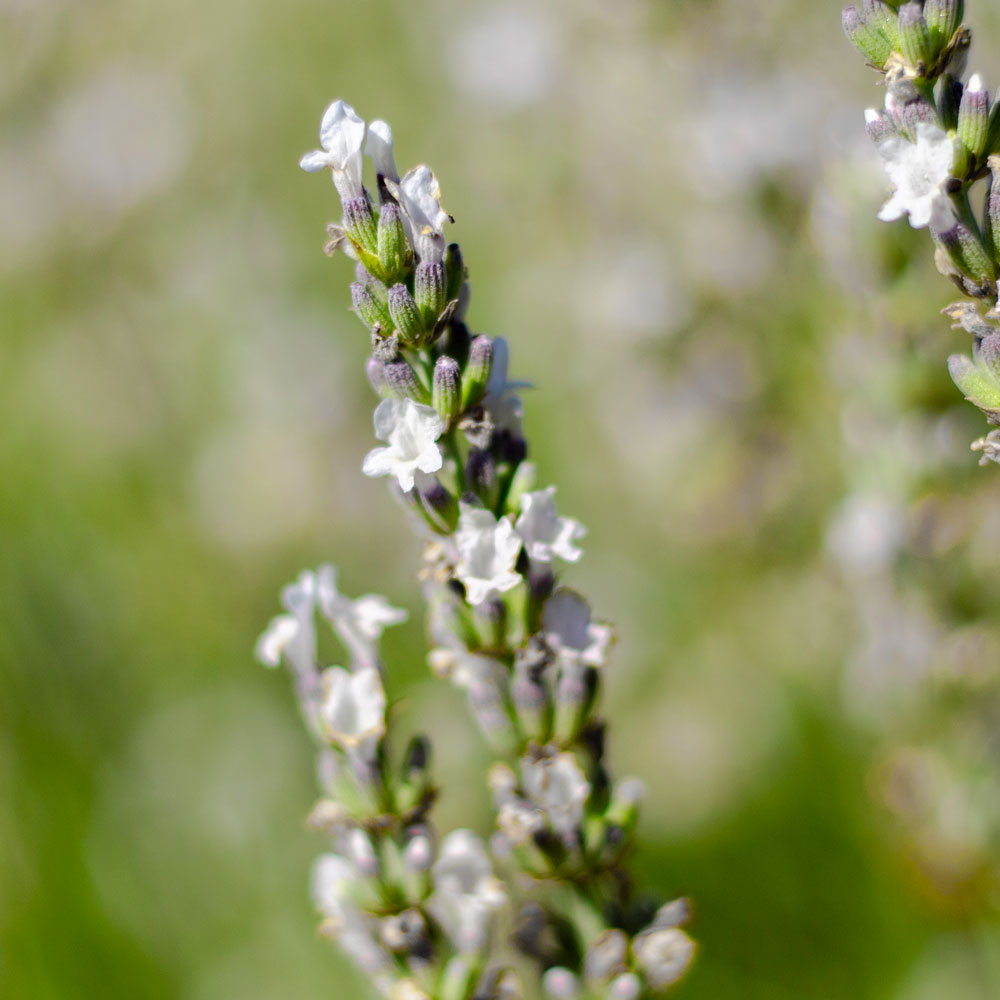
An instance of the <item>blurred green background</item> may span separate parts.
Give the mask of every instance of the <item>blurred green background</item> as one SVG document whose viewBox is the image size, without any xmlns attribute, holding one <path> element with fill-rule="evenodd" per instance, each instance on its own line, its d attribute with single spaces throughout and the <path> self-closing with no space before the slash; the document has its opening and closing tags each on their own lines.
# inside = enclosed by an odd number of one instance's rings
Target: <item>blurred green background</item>
<svg viewBox="0 0 1000 1000">
<path fill-rule="evenodd" d="M 954 297 L 933 267 L 928 235 L 874 220 L 885 185 L 860 112 L 882 95 L 839 29 L 839 4 L 778 0 L 600 0 L 320 3 L 315 0 L 0 0 L 0 609 L 0 996 L 244 998 L 362 996 L 360 980 L 317 934 L 306 892 L 310 860 L 323 846 L 302 824 L 313 799 L 312 752 L 284 677 L 254 666 L 252 644 L 300 567 L 335 561 L 348 594 L 379 590 L 413 614 L 387 641 L 392 692 L 407 701 L 406 723 L 435 733 L 443 824 L 490 829 L 483 754 L 457 694 L 427 677 L 412 538 L 383 485 L 360 476 L 373 403 L 362 373 L 368 338 L 348 309 L 349 264 L 319 252 L 337 208 L 333 187 L 296 169 L 333 97 L 394 125 L 399 165 L 433 163 L 472 274 L 472 327 L 511 339 L 514 375 L 534 380 L 525 418 L 542 481 L 559 483 L 560 508 L 589 525 L 585 559 L 567 574 L 622 636 L 608 675 L 612 763 L 649 783 L 641 872 L 652 887 L 694 898 L 701 958 L 678 998 L 984 1000 L 1000 996 L 998 889 L 1000 471 L 977 468 L 967 445 L 984 427 L 948 380 L 944 357 L 969 345 L 937 312 Z M 1000 13 L 972 0 L 973 67 L 1000 83 Z"/>
</svg>

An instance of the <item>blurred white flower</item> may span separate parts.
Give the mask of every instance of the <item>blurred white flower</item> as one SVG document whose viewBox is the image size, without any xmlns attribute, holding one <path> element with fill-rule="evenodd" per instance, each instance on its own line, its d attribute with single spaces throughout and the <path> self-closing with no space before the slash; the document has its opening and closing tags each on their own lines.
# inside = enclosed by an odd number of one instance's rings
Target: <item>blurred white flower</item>
<svg viewBox="0 0 1000 1000">
<path fill-rule="evenodd" d="M 373 594 L 367 594 L 353 600 L 339 593 L 337 588 L 335 567 L 325 564 L 317 572 L 317 600 L 321 613 L 328 619 L 341 640 L 352 655 L 352 667 L 356 669 L 377 666 L 378 660 L 376 645 L 386 627 L 405 622 L 408 616 L 407 610 L 392 607 L 384 596 Z"/>
<path fill-rule="evenodd" d="M 492 917 L 507 902 L 501 883 L 493 874 L 489 858 L 481 839 L 470 830 L 457 830 L 448 834 L 442 841 L 438 857 L 432 868 L 433 894 L 428 904 L 431 911 L 441 924 L 457 949 L 462 952 L 479 951 L 486 943 Z"/>
<path fill-rule="evenodd" d="M 877 145 L 885 170 L 896 190 L 881 209 L 877 217 L 883 221 L 892 221 L 908 215 L 911 226 L 915 228 L 931 227 L 935 232 L 948 228 L 954 218 L 949 197 L 943 188 L 953 172 L 955 156 L 955 141 L 937 125 L 921 122 L 916 125 L 916 141 L 912 143 L 898 134 L 884 137 Z"/>
<path fill-rule="evenodd" d="M 320 708 L 321 717 L 327 736 L 339 744 L 346 750 L 368 760 L 373 755 L 377 742 L 385 731 L 386 697 L 378 671 L 368 668 L 352 673 L 340 667 L 330 667 L 322 673 L 323 696 Z"/>
<path fill-rule="evenodd" d="M 428 474 L 436 472 L 442 467 L 443 461 L 437 441 L 444 429 L 443 421 L 434 409 L 411 400 L 387 399 L 380 403 L 374 412 L 374 428 L 377 439 L 388 442 L 388 447 L 372 449 L 364 459 L 363 472 L 370 477 L 395 475 L 402 491 L 412 490 L 417 472 Z"/>
<path fill-rule="evenodd" d="M 509 356 L 509 346 L 505 338 L 496 336 L 493 340 L 493 359 L 482 405 L 488 412 L 496 430 L 509 430 L 515 433 L 520 433 L 523 410 L 520 398 L 511 394 L 519 389 L 530 387 L 531 383 L 523 381 L 512 381 L 508 380 Z"/>
<path fill-rule="evenodd" d="M 255 655 L 260 662 L 269 667 L 277 667 L 283 657 L 299 678 L 314 676 L 317 669 L 316 658 L 316 633 L 314 619 L 317 594 L 317 578 L 312 571 L 306 570 L 301 573 L 297 581 L 284 587 L 281 593 L 281 603 L 289 613 L 274 617 L 258 640 L 255 649 Z"/>
<path fill-rule="evenodd" d="M 504 592 L 521 582 L 521 577 L 514 569 L 522 543 L 509 519 L 505 517 L 499 520 L 488 510 L 463 505 L 455 538 L 459 556 L 454 575 L 465 585 L 469 604 L 480 605 L 493 591 Z"/>
<path fill-rule="evenodd" d="M 363 165 L 362 148 L 365 132 L 365 123 L 355 112 L 353 108 L 339 99 L 329 105 L 323 117 L 320 128 L 320 139 L 323 149 L 307 153 L 300 160 L 300 167 L 308 172 L 317 172 L 326 168 L 331 169 L 334 183 L 342 200 L 361 197 L 363 193 L 362 174 Z"/>
<path fill-rule="evenodd" d="M 854 494 L 846 498 L 832 522 L 827 535 L 827 547 L 844 573 L 854 576 L 867 576 L 890 567 L 903 541 L 904 510 L 899 503 L 886 496 Z"/>
<path fill-rule="evenodd" d="M 584 598 L 568 588 L 560 588 L 546 601 L 542 615 L 542 622 L 548 644 L 563 657 L 586 665 L 600 667 L 606 662 L 607 649 L 613 637 L 613 631 L 609 626 L 592 622 L 590 607 Z"/>
<path fill-rule="evenodd" d="M 521 498 L 521 513 L 515 526 L 531 559 L 549 563 L 555 555 L 566 561 L 575 562 L 581 557 L 583 551 L 574 545 L 573 541 L 583 537 L 586 533 L 584 526 L 574 519 L 559 516 L 554 502 L 555 486 L 550 486 L 543 490 L 525 493 Z"/>
<path fill-rule="evenodd" d="M 565 752 L 533 761 L 527 758 L 522 761 L 522 772 L 524 789 L 530 800 L 545 813 L 554 829 L 562 835 L 570 835 L 579 828 L 583 815 L 583 808 L 590 793 L 590 785 L 580 769 L 573 753 Z"/>
<path fill-rule="evenodd" d="M 398 181 L 398 173 L 394 159 L 394 148 L 391 127 L 384 120 L 374 120 L 368 127 L 368 133 L 365 141 L 364 152 L 372 161 L 377 175 L 382 176 L 392 181 Z"/>
<path fill-rule="evenodd" d="M 577 1000 L 580 996 L 580 985 L 576 976 L 568 968 L 556 966 L 548 969 L 542 977 L 542 985 L 545 996 L 550 1000 Z"/>
<path fill-rule="evenodd" d="M 685 932 L 675 927 L 654 927 L 637 935 L 633 943 L 633 952 L 637 964 L 652 987 L 659 991 L 680 979 L 692 962 L 695 949 L 694 942 Z"/>
<path fill-rule="evenodd" d="M 317 858 L 312 868 L 311 881 L 312 898 L 316 907 L 324 917 L 339 924 L 345 924 L 354 920 L 357 915 L 350 901 L 351 888 L 359 881 L 359 874 L 349 860 L 339 855 L 332 853 L 325 853 Z"/>
</svg>

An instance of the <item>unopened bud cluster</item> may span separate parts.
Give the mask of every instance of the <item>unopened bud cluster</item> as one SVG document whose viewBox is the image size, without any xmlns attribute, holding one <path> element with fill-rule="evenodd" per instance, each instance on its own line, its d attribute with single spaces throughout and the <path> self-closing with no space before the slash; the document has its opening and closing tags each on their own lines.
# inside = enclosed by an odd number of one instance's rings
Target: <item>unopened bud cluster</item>
<svg viewBox="0 0 1000 1000">
<path fill-rule="evenodd" d="M 967 297 L 987 302 L 985 318 L 958 323 L 973 334 L 973 359 L 955 355 L 949 362 L 952 377 L 967 398 L 985 412 L 991 423 L 997 423 L 997 397 L 992 375 L 981 348 L 982 329 L 1000 332 L 996 307 L 1000 256 L 1000 106 L 977 73 L 965 81 L 965 70 L 972 32 L 962 24 L 964 0 L 927 0 L 902 4 L 869 0 L 843 10 L 843 29 L 871 66 L 883 74 L 887 91 L 884 110 L 866 111 L 867 130 L 878 148 L 895 191 L 878 216 L 887 221 L 907 216 L 915 228 L 929 227 L 936 249 L 936 265 Z M 970 200 L 970 188 L 984 178 L 987 182 L 986 206 L 978 213 Z M 945 312 L 968 307 L 961 303 Z M 984 462 L 994 453 L 986 450 Z"/>
<path fill-rule="evenodd" d="M 435 850 L 424 815 L 433 796 L 426 784 L 413 800 L 413 767 L 393 770 L 384 751 L 384 702 L 359 689 L 356 671 L 298 685 L 320 699 L 320 709 L 305 711 L 319 737 L 339 739 L 324 717 L 363 730 L 368 766 L 352 764 L 359 752 L 341 740 L 352 784 L 336 784 L 318 813 L 349 816 L 350 839 L 337 832 L 335 873 L 349 862 L 359 877 L 336 882 L 362 886 L 368 915 L 389 913 L 365 936 L 365 969 L 389 955 L 396 980 L 373 978 L 393 996 L 449 1000 L 520 996 L 502 949 L 515 947 L 538 979 L 529 994 L 599 1000 L 636 1000 L 660 995 L 682 976 L 692 961 L 695 944 L 681 928 L 689 913 L 683 900 L 658 909 L 633 886 L 628 867 L 640 807 L 641 785 L 635 780 L 615 781 L 607 768 L 600 690 L 613 631 L 593 617 L 587 600 L 559 581 L 558 564 L 578 561 L 584 526 L 557 511 L 554 486 L 538 487 L 522 427 L 521 384 L 508 378 L 509 349 L 504 339 L 472 334 L 464 321 L 470 295 L 461 250 L 444 238 L 445 213 L 435 175 L 426 165 L 398 175 L 390 130 L 385 121 L 366 124 L 339 100 L 326 111 L 321 128 L 322 149 L 302 158 L 306 170 L 330 169 L 342 206 L 342 220 L 328 227 L 327 253 L 341 250 L 356 261 L 350 303 L 372 339 L 366 377 L 381 400 L 374 411 L 375 446 L 362 461 L 365 475 L 389 478 L 425 543 L 421 579 L 428 606 L 432 672 L 459 688 L 497 760 L 488 777 L 497 813 L 490 851 L 516 891 L 507 942 L 493 940 L 490 916 L 503 900 L 486 854 L 468 832 L 448 835 Z M 291 655 L 299 648 L 283 615 L 261 640 L 266 654 L 280 637 Z M 357 812 L 365 780 L 373 782 L 375 813 Z M 374 167 L 375 183 L 369 190 L 363 183 L 363 155 Z M 414 878 L 413 854 L 423 859 L 423 881 Z"/>
</svg>

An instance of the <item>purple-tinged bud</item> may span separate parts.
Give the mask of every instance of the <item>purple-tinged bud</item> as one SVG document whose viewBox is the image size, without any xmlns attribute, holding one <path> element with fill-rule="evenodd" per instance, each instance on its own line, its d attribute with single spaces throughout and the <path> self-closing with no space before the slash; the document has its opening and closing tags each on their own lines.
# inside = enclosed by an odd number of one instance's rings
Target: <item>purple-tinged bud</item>
<svg viewBox="0 0 1000 1000">
<path fill-rule="evenodd" d="M 390 952 L 426 960 L 431 957 L 431 946 L 426 923 L 419 910 L 412 908 L 400 913 L 384 917 L 379 926 L 379 938 L 382 945 Z M 419 990 L 414 996 L 424 996 Z"/>
<path fill-rule="evenodd" d="M 1000 266 L 1000 156 L 992 155 L 988 161 L 991 172 L 991 185 L 987 196 L 986 215 L 987 248 L 996 263 Z"/>
<path fill-rule="evenodd" d="M 460 512 L 457 499 L 435 476 L 430 485 L 418 488 L 417 492 L 419 501 L 432 529 L 443 534 L 451 534 L 457 527 Z"/>
<path fill-rule="evenodd" d="M 374 295 L 370 286 L 356 282 L 351 284 L 350 289 L 353 309 L 365 324 L 370 331 L 378 331 L 387 334 L 392 328 L 392 320 L 386 305 Z"/>
<path fill-rule="evenodd" d="M 973 349 L 973 356 L 976 363 L 990 373 L 1000 386 L 1000 332 L 994 332 L 983 338 Z"/>
<path fill-rule="evenodd" d="M 862 7 L 862 16 L 867 24 L 882 35 L 893 49 L 897 48 L 899 43 L 896 11 L 888 4 L 880 0 L 863 0 Z"/>
<path fill-rule="evenodd" d="M 990 93 L 983 85 L 980 77 L 977 73 L 969 81 L 965 88 L 960 103 L 957 126 L 958 137 L 968 152 L 979 160 L 987 153 L 990 127 Z"/>
<path fill-rule="evenodd" d="M 447 301 L 445 294 L 445 271 L 443 261 L 422 261 L 417 265 L 414 277 L 414 298 L 423 318 L 424 326 L 429 329 L 433 328 Z"/>
<path fill-rule="evenodd" d="M 386 398 L 392 394 L 387 384 L 384 368 L 385 363 L 380 359 L 370 356 L 366 363 L 366 374 L 373 391 L 382 398 Z"/>
<path fill-rule="evenodd" d="M 365 831 L 355 827 L 347 833 L 344 842 L 344 847 L 348 857 L 360 874 L 368 877 L 374 877 L 378 875 L 380 866 L 371 841 Z"/>
<path fill-rule="evenodd" d="M 950 228 L 938 233 L 932 232 L 935 241 L 947 254 L 951 261 L 961 274 L 970 279 L 986 294 L 995 277 L 995 269 L 992 259 L 987 253 L 978 235 L 974 233 L 961 221 L 956 221 Z"/>
<path fill-rule="evenodd" d="M 543 992 L 547 1000 L 577 1000 L 580 996 L 579 984 L 577 978 L 569 969 L 561 967 L 554 967 L 547 970 L 542 979 Z"/>
<path fill-rule="evenodd" d="M 398 357 L 394 360 L 384 363 L 383 370 L 388 390 L 393 397 L 400 399 L 410 399 L 426 405 L 430 402 L 429 393 L 407 361 L 403 357 Z"/>
<path fill-rule="evenodd" d="M 876 145 L 885 140 L 898 134 L 896 127 L 891 117 L 883 112 L 876 109 L 866 109 L 865 114 L 866 131 L 869 137 Z"/>
<path fill-rule="evenodd" d="M 923 97 L 917 97 L 905 103 L 902 110 L 903 127 L 910 136 L 916 138 L 917 126 L 922 123 L 937 126 L 938 122 L 938 116 L 935 107 Z"/>
<path fill-rule="evenodd" d="M 481 644 L 484 649 L 498 649 L 503 647 L 506 641 L 508 616 L 506 603 L 500 597 L 493 597 L 480 602 L 474 609 L 474 617 Z"/>
<path fill-rule="evenodd" d="M 377 250 L 377 225 L 367 195 L 348 199 L 343 203 L 344 219 L 344 227 L 351 239 L 367 252 L 374 255 Z"/>
<path fill-rule="evenodd" d="M 596 699 L 598 679 L 596 670 L 565 659 L 560 665 L 559 674 L 555 692 L 555 707 L 554 736 L 561 743 L 570 744 L 580 732 Z"/>
<path fill-rule="evenodd" d="M 446 293 L 445 296 L 447 301 L 458 298 L 463 285 L 466 279 L 466 272 L 462 253 L 459 244 L 451 242 L 446 249 L 444 259 Z"/>
<path fill-rule="evenodd" d="M 466 366 L 463 378 L 463 409 L 476 404 L 483 398 L 492 370 L 494 348 L 492 339 L 486 335 L 480 335 L 475 338 L 470 345 L 468 362 Z"/>
<path fill-rule="evenodd" d="M 490 501 L 497 485 L 497 471 L 496 460 L 490 451 L 482 449 L 472 448 L 469 452 L 465 467 L 465 480 L 467 488 L 475 492 L 488 506 L 492 506 Z"/>
<path fill-rule="evenodd" d="M 890 44 L 878 30 L 868 23 L 856 6 L 849 6 L 843 10 L 842 17 L 843 28 L 848 38 L 871 65 L 881 70 L 885 68 L 886 63 L 892 51 Z"/>
<path fill-rule="evenodd" d="M 408 872 L 419 873 L 428 872 L 433 863 L 435 853 L 432 839 L 426 826 L 415 826 L 407 830 L 407 841 L 403 853 L 404 866 Z"/>
<path fill-rule="evenodd" d="M 460 414 L 462 410 L 461 371 L 457 362 L 448 356 L 440 356 L 435 364 L 432 387 L 432 404 L 446 425 L 450 425 Z"/>
<path fill-rule="evenodd" d="M 425 332 L 425 328 L 418 309 L 413 297 L 405 285 L 401 283 L 397 283 L 390 288 L 388 294 L 388 308 L 393 322 L 400 335 L 401 340 L 408 345 L 415 345 L 420 342 Z"/>
<path fill-rule="evenodd" d="M 926 0 L 924 5 L 923 14 L 927 24 L 934 49 L 939 53 L 949 43 L 960 25 L 964 14 L 964 0 Z"/>
<path fill-rule="evenodd" d="M 387 202 L 382 205 L 378 221 L 377 234 L 377 253 L 379 262 L 388 281 L 396 282 L 408 269 L 412 254 L 407 242 L 399 208 L 394 202 Z"/>
<path fill-rule="evenodd" d="M 899 42 L 902 55 L 919 76 L 924 76 L 934 57 L 934 52 L 927 23 L 924 16 L 922 4 L 918 2 L 908 2 L 899 7 L 898 22 Z"/>
</svg>

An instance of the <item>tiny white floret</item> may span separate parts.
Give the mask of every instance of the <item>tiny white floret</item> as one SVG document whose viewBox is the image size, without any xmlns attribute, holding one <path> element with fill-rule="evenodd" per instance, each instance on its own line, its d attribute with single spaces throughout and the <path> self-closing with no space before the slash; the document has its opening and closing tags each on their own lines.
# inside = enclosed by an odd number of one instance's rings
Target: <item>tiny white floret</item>
<svg viewBox="0 0 1000 1000">
<path fill-rule="evenodd" d="M 385 732 L 386 697 L 378 671 L 373 669 L 365 669 L 352 673 L 340 667 L 330 667 L 322 673 L 323 696 L 320 708 L 322 723 L 328 737 L 347 750 L 366 758 L 371 757 L 378 741 Z"/>
<path fill-rule="evenodd" d="M 526 759 L 522 762 L 522 772 L 525 791 L 530 801 L 544 812 L 555 830 L 564 835 L 573 833 L 580 825 L 583 815 L 583 808 L 590 793 L 590 785 L 580 769 L 573 753 L 565 752 L 533 761 Z"/>
<path fill-rule="evenodd" d="M 515 526 L 531 559 L 549 563 L 555 555 L 566 561 L 575 562 L 581 557 L 583 551 L 572 543 L 586 534 L 586 529 L 576 520 L 558 516 L 554 498 L 556 487 L 550 486 L 543 490 L 524 493 L 521 499 L 521 513 Z"/>
<path fill-rule="evenodd" d="M 497 520 L 489 510 L 463 505 L 455 538 L 459 558 L 454 574 L 465 585 L 468 602 L 473 605 L 481 604 L 492 592 L 504 592 L 516 586 L 522 578 L 514 569 L 523 542 L 506 516 Z"/>
<path fill-rule="evenodd" d="M 443 256 L 445 245 L 443 232 L 445 223 L 451 221 L 451 216 L 442 208 L 440 189 L 436 178 L 431 168 L 425 165 L 420 165 L 408 171 L 397 185 L 391 185 L 390 189 L 397 198 L 403 211 L 404 221 L 418 258 L 422 261 L 439 261 Z"/>
<path fill-rule="evenodd" d="M 374 412 L 374 428 L 377 439 L 388 442 L 388 447 L 372 449 L 364 459 L 363 472 L 370 477 L 395 475 L 403 492 L 413 489 L 416 473 L 432 474 L 441 469 L 443 461 L 437 441 L 444 429 L 444 422 L 434 409 L 410 400 L 388 399 L 382 401 Z"/>
<path fill-rule="evenodd" d="M 323 148 L 306 154 L 300 160 L 300 167 L 309 173 L 331 168 L 334 183 L 342 200 L 360 197 L 363 193 L 362 174 L 362 148 L 365 132 L 365 124 L 350 105 L 339 99 L 329 105 L 323 117 L 320 129 L 320 140 Z"/>
<path fill-rule="evenodd" d="M 607 650 L 613 636 L 613 630 L 608 626 L 592 621 L 590 607 L 584 598 L 568 588 L 560 588 L 546 601 L 542 615 L 542 622 L 548 644 L 564 659 L 599 668 L 606 662 Z"/>
<path fill-rule="evenodd" d="M 947 229 L 955 218 L 945 186 L 954 169 L 955 153 L 955 141 L 936 125 L 921 122 L 916 125 L 916 141 L 911 143 L 901 135 L 890 135 L 878 142 L 877 148 L 884 162 L 884 167 L 895 189 L 891 197 L 882 207 L 878 216 L 881 221 L 892 221 L 908 215 L 911 226 L 915 228 L 931 227 L 935 232 Z"/>
</svg>

